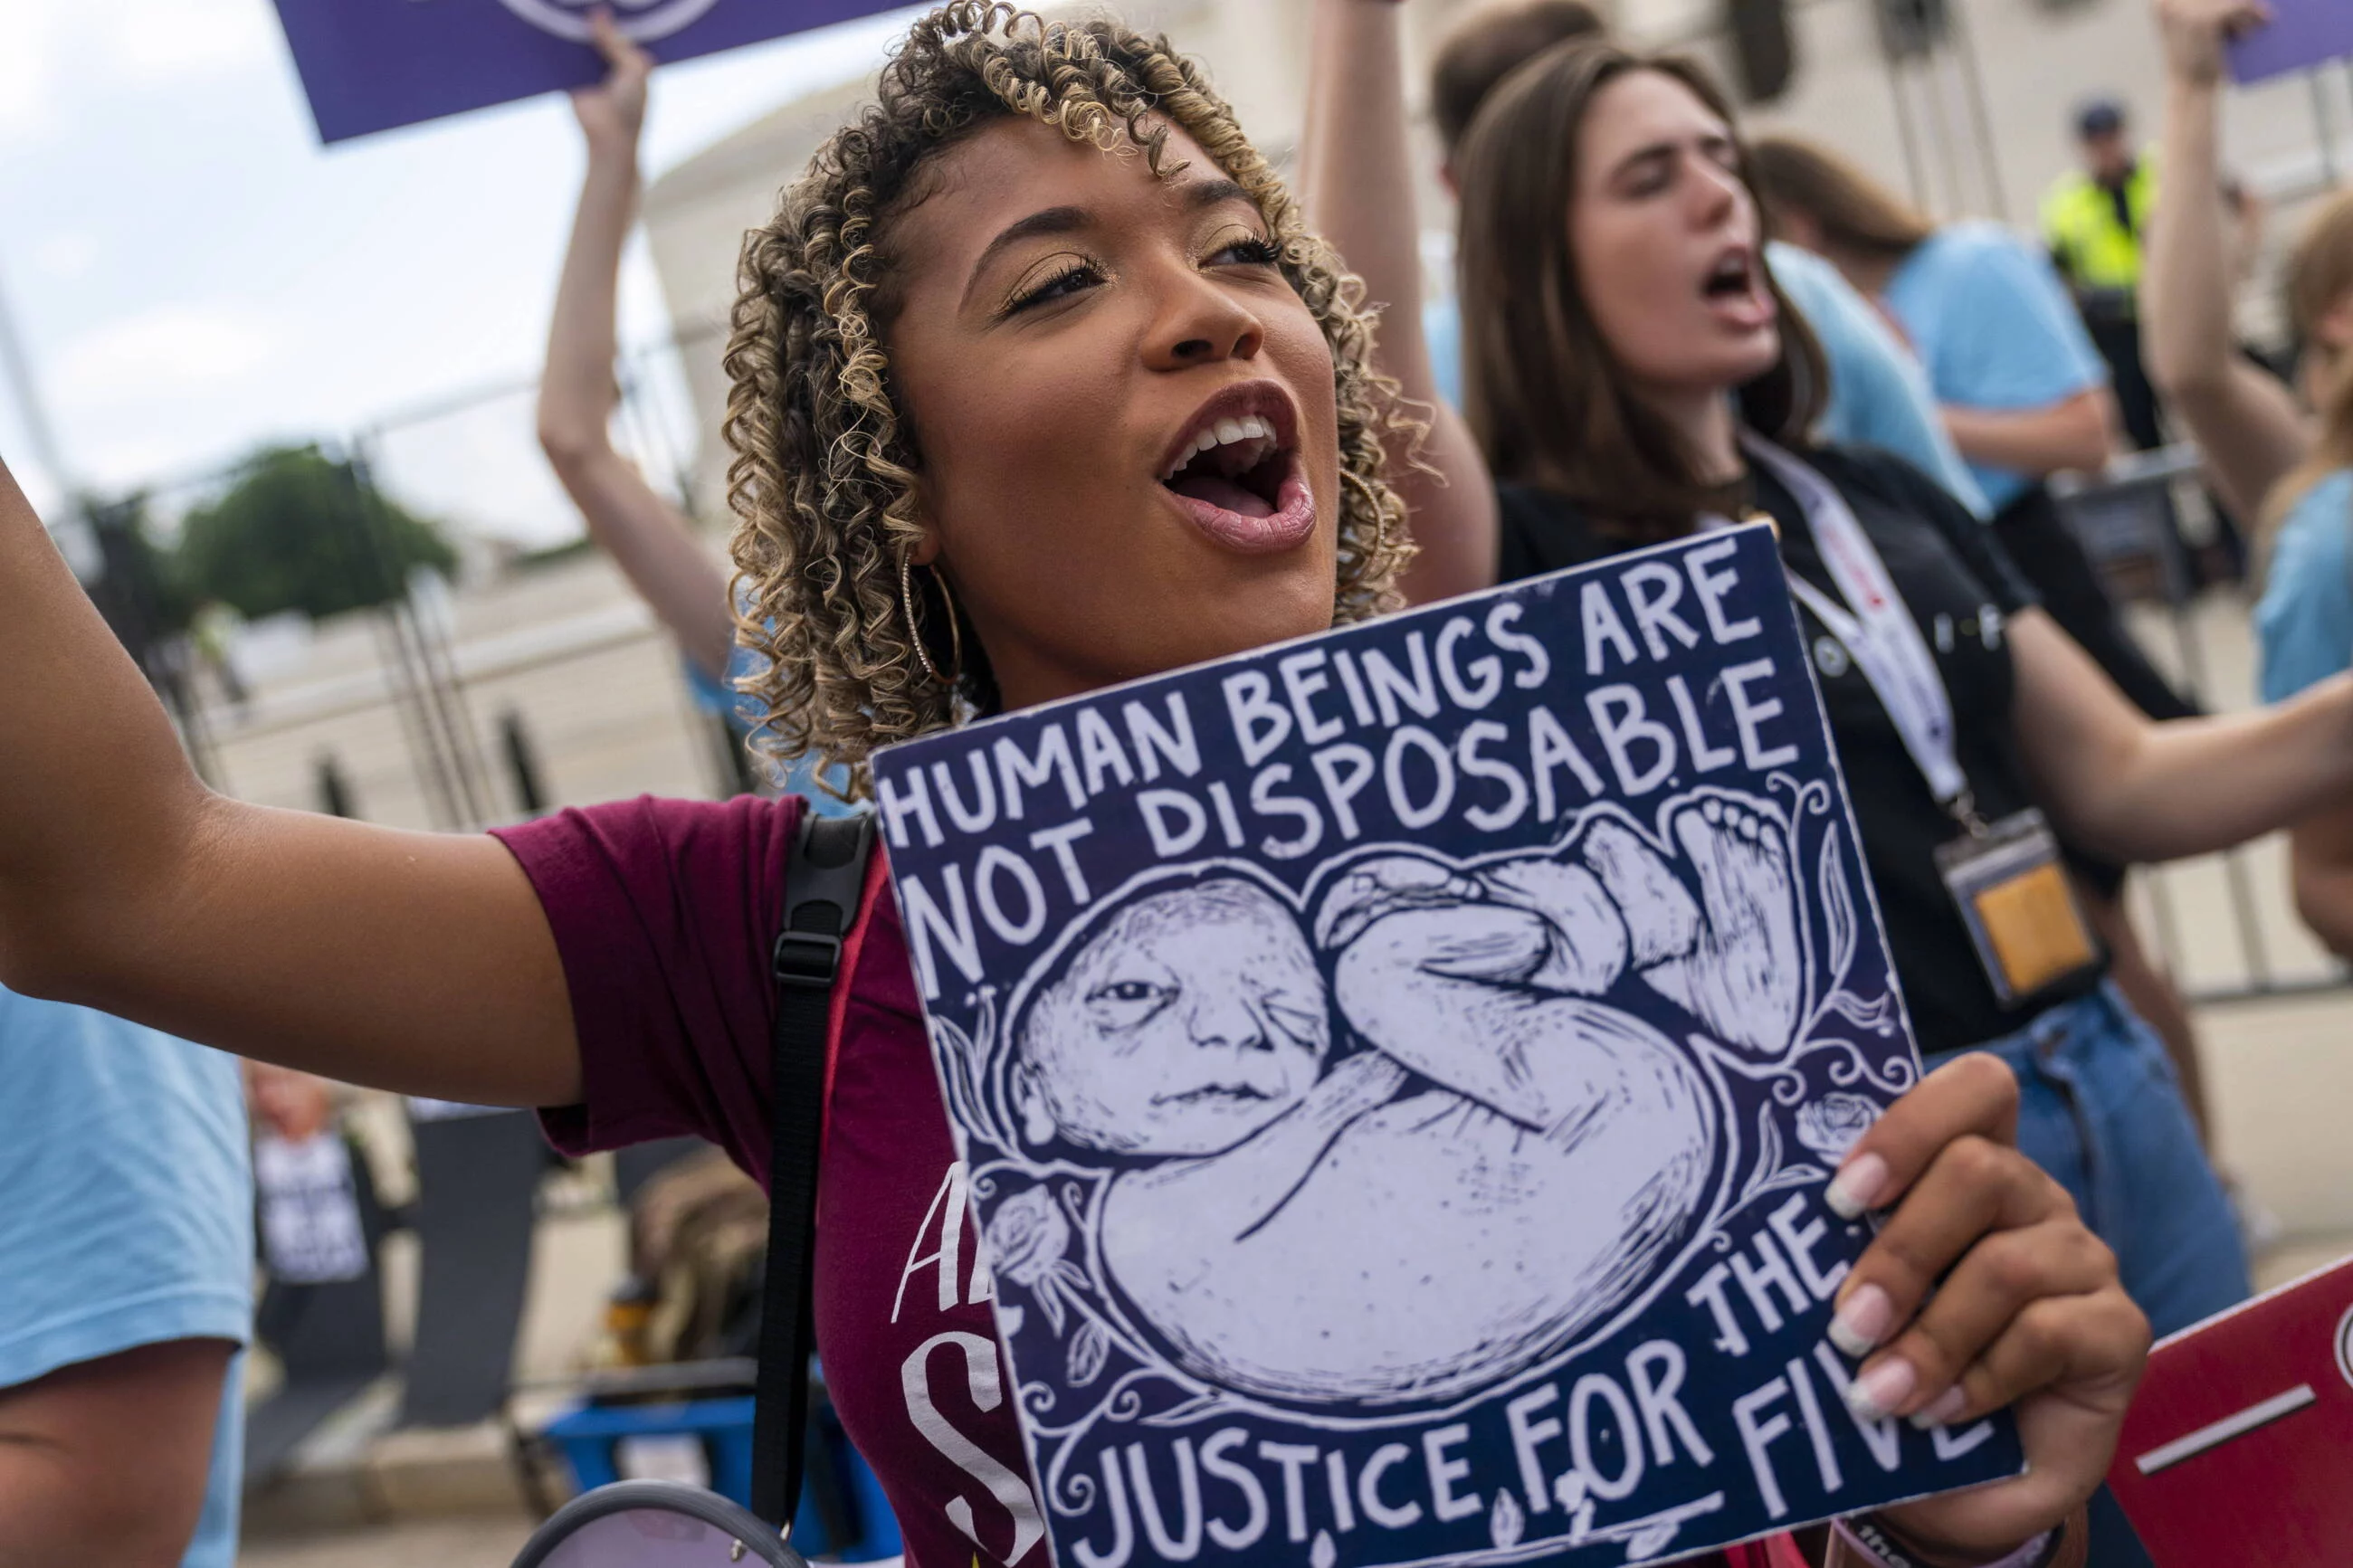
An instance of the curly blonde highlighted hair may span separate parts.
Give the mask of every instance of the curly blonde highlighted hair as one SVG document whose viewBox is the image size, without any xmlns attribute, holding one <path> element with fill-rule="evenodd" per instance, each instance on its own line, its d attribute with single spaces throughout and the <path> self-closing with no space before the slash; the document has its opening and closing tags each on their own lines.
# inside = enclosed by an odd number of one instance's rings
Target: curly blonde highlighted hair
<svg viewBox="0 0 2353 1568">
<path fill-rule="evenodd" d="M 959 0 L 920 20 L 881 74 L 877 100 L 818 150 L 770 225 L 747 236 L 724 365 L 732 384 L 725 421 L 741 637 L 768 662 L 745 687 L 765 710 L 760 748 L 776 757 L 818 756 L 847 770 L 851 795 L 865 794 L 872 752 L 996 706 L 994 685 L 969 637 L 960 671 L 948 650 L 959 640 L 944 605 L 919 595 L 911 627 L 900 587 L 905 554 L 921 538 L 912 434 L 892 395 L 885 334 L 892 314 L 890 222 L 923 195 L 918 177 L 926 161 L 992 121 L 1023 115 L 1108 152 L 1140 147 L 1155 178 L 1176 171 L 1165 158 L 1168 125 L 1184 129 L 1254 201 L 1269 226 L 1282 272 L 1321 325 L 1334 357 L 1342 483 L 1334 616 L 1347 623 L 1395 606 L 1394 578 L 1408 554 L 1400 504 L 1383 477 L 1382 435 L 1398 425 L 1395 384 L 1371 369 L 1371 324 L 1360 287 L 1319 238 L 1197 66 L 1168 46 L 1109 21 L 1050 22 L 1008 5 Z"/>
</svg>

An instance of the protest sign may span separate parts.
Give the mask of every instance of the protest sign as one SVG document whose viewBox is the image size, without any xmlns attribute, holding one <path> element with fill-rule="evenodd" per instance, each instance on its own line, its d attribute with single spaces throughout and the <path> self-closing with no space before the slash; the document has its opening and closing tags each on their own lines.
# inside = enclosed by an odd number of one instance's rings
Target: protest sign
<svg viewBox="0 0 2353 1568">
<path fill-rule="evenodd" d="M 2269 0 L 2272 20 L 2230 43 L 2228 55 L 2232 75 L 2241 83 L 2253 82 L 2295 70 L 2315 68 L 2335 58 L 2353 57 L 2353 5 L 2345 0 Z"/>
<path fill-rule="evenodd" d="M 603 79 L 607 68 L 589 42 L 588 17 L 596 4 L 609 4 L 622 30 L 665 62 L 691 58 L 890 9 L 893 0 L 275 0 L 322 141 L 329 143 L 551 91 L 585 86 Z"/>
<path fill-rule="evenodd" d="M 2156 1347 L 2122 1432 L 2108 1483 L 2159 1568 L 2210 1568 L 2219 1563 L 2261 1563 L 2267 1568 L 2334 1568 L 2346 1561 L 2353 1531 L 2353 1493 L 2344 1482 L 2353 1460 L 2353 1259 L 2299 1279 L 2168 1338 Z"/>
<path fill-rule="evenodd" d="M 1833 1292 L 1869 1235 L 1827 1209 L 1821 1189 L 1841 1153 L 1919 1070 L 1820 703 L 1769 530 L 1751 526 L 902 743 L 876 759 L 877 804 L 1056 1561 L 1063 1568 L 1179 1563 L 1348 1568 L 1531 1558 L 1614 1563 L 1672 1555 L 2019 1470 L 2021 1453 L 2007 1418 L 1936 1432 L 1853 1418 L 1841 1398 L 1855 1368 L 1824 1341 Z"/>
<path fill-rule="evenodd" d="M 266 1131 L 256 1138 L 253 1157 L 262 1254 L 273 1278 L 288 1284 L 325 1284 L 355 1279 L 367 1273 L 370 1262 L 348 1145 L 332 1130 L 293 1142 Z"/>
</svg>

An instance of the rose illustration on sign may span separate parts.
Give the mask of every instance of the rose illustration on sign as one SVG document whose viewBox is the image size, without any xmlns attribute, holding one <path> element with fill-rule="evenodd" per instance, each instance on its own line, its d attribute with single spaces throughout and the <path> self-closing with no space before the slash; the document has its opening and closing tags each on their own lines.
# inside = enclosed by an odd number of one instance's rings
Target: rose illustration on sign
<svg viewBox="0 0 2353 1568">
<path fill-rule="evenodd" d="M 1032 1292 L 1057 1334 L 1061 1333 L 1067 1310 L 1062 1292 L 1065 1287 L 1085 1288 L 1086 1277 L 1064 1258 L 1071 1239 L 1071 1226 L 1046 1187 L 1040 1185 L 1012 1195 L 998 1205 L 985 1232 L 994 1273 Z"/>
<path fill-rule="evenodd" d="M 999 1207 L 987 1230 L 995 1270 L 1026 1288 L 1037 1285 L 1063 1256 L 1069 1238 L 1069 1227 L 1044 1187 L 1037 1187 L 1008 1198 Z"/>
<path fill-rule="evenodd" d="M 1876 1121 L 1880 1110 L 1873 1101 L 1853 1093 L 1832 1092 L 1798 1108 L 1796 1115 L 1797 1140 L 1814 1153 L 1835 1166 Z"/>
<path fill-rule="evenodd" d="M 506 8 L 522 20 L 563 38 L 586 43 L 592 37 L 588 17 L 599 5 L 609 5 L 621 33 L 638 43 L 646 43 L 667 37 L 687 27 L 711 11 L 719 0 L 501 0 Z"/>
</svg>

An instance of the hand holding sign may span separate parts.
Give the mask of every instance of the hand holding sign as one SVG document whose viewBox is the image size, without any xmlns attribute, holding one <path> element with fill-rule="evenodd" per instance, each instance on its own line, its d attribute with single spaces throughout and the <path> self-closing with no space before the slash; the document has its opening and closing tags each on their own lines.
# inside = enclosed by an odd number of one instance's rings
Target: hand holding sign
<svg viewBox="0 0 2353 1568">
<path fill-rule="evenodd" d="M 2339 0 L 2270 0 L 2263 25 L 2233 34 L 2228 55 L 2232 76 L 2241 83 L 2251 83 L 2294 71 L 2310 69 L 2334 59 L 2353 57 L 2353 9 Z"/>
<path fill-rule="evenodd" d="M 1889 1110 L 1845 1158 L 1832 1192 L 1870 1206 L 1898 1205 L 1838 1296 L 1840 1334 L 1887 1346 L 1863 1365 L 1854 1388 L 1896 1416 L 1927 1415 L 1948 1426 L 2007 1406 L 2014 1412 L 2030 1468 L 2015 1479 L 1890 1510 L 1883 1517 L 1910 1538 L 1961 1556 L 2001 1551 L 2060 1523 L 2100 1483 L 2147 1354 L 2149 1327 L 2121 1288 L 2113 1254 L 2083 1225 L 2064 1190 L 2014 1149 L 2018 1091 L 2015 1076 L 1998 1058 L 1972 1054 L 1947 1064 Z"/>
<path fill-rule="evenodd" d="M 2260 0 L 2158 0 L 2156 9 L 2169 74 L 2178 79 L 2201 87 L 2218 83 L 2225 70 L 2227 45 L 2271 21 L 2271 9 Z"/>
<path fill-rule="evenodd" d="M 600 7 L 591 16 L 592 40 L 610 68 L 610 74 L 601 85 L 574 89 L 572 96 L 574 110 L 594 155 L 620 153 L 634 157 L 647 109 L 649 79 L 655 63 L 653 57 L 620 31 L 608 10 Z"/>
<path fill-rule="evenodd" d="M 1084 1568 L 1383 1568 L 1563 1554 L 1579 1563 L 1643 1562 L 1874 1510 L 1944 1563 L 1995 1556 L 2063 1521 L 2095 1485 L 2147 1336 L 2105 1254 L 2050 1182 L 2010 1147 L 2016 1089 L 2000 1062 L 1967 1059 L 1922 1085 L 1829 735 L 1770 535 L 1755 527 L 1686 542 L 902 743 L 876 757 L 876 795 L 946 1101 L 958 1135 L 1055 1560 Z M 1894 1210 L 1875 1243 L 1863 1207 Z M 2022 1470 L 2014 1400 L 2036 1464 Z"/>
<path fill-rule="evenodd" d="M 607 26 L 665 62 L 688 59 L 887 10 L 891 0 L 620 0 L 617 9 L 598 0 L 274 0 L 323 142 L 332 142 L 597 80 L 600 62 L 583 45 L 598 41 L 597 14 L 607 13 Z M 619 64 L 608 47 L 605 62 Z"/>
</svg>

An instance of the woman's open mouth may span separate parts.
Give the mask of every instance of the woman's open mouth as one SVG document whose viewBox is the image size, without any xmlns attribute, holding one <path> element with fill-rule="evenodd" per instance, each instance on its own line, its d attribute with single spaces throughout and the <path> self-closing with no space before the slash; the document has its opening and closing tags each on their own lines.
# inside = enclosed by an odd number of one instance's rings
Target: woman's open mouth
<svg viewBox="0 0 2353 1568">
<path fill-rule="evenodd" d="M 1315 525 L 1314 504 L 1297 450 L 1296 416 L 1287 394 L 1269 381 L 1229 388 L 1198 409 L 1166 458 L 1158 479 L 1190 521 L 1217 544 L 1243 553 L 1269 553 L 1294 548 L 1311 534 Z"/>
<path fill-rule="evenodd" d="M 1766 286 L 1760 260 L 1750 248 L 1743 245 L 1724 252 L 1702 281 L 1701 294 L 1712 310 L 1728 324 L 1744 331 L 1752 331 L 1774 321 L 1777 305 Z"/>
</svg>

